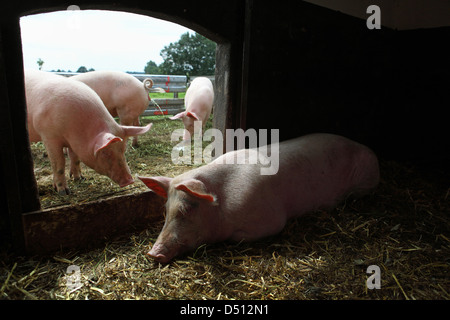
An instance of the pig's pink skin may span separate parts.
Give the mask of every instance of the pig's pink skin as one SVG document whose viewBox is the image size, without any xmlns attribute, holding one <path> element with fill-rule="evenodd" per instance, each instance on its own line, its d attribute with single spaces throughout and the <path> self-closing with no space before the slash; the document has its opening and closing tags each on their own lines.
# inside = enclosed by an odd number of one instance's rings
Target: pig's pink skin
<svg viewBox="0 0 450 320">
<path fill-rule="evenodd" d="M 260 165 L 246 164 L 221 164 L 224 157 L 231 157 L 236 153 L 256 153 L 256 150 L 241 150 L 225 154 L 209 164 L 183 174 L 172 179 L 164 177 L 139 178 L 158 194 L 168 199 L 166 206 L 166 221 L 158 238 L 148 255 L 160 262 L 165 263 L 184 251 L 195 249 L 198 245 L 226 240 L 243 241 L 251 241 L 280 232 L 284 227 L 288 219 L 319 209 L 331 208 L 348 195 L 363 195 L 377 186 L 379 179 L 379 171 L 377 158 L 371 150 L 364 146 L 343 137 L 329 134 L 313 134 L 280 143 L 279 170 L 276 175 L 260 175 Z M 202 183 L 204 187 L 198 195 L 188 191 L 182 185 L 192 181 Z"/>
<path fill-rule="evenodd" d="M 93 89 L 100 97 L 108 110 L 113 117 L 119 117 L 121 124 L 129 126 L 140 126 L 139 116 L 145 111 L 149 103 L 149 93 L 152 85 L 147 81 L 141 82 L 133 76 L 124 72 L 112 71 L 94 71 L 85 73 L 71 77 L 74 79 L 83 82 Z M 133 139 L 133 146 L 137 146 L 138 142 L 136 135 Z"/>
<path fill-rule="evenodd" d="M 28 117 L 29 142 L 43 141 L 52 165 L 54 185 L 57 191 L 61 193 L 69 193 L 65 176 L 65 161 L 63 147 L 68 147 L 71 164 L 69 173 L 76 179 L 81 177 L 80 160 L 100 174 L 106 175 L 121 186 L 125 186 L 134 182 L 124 156 L 125 146 L 124 140 L 128 137 L 145 133 L 150 129 L 151 125 L 144 127 L 131 127 L 118 125 L 106 109 L 98 95 L 86 85 L 78 81 L 41 71 L 27 70 L 25 74 L 25 81 Z"/>
<path fill-rule="evenodd" d="M 170 118 L 171 120 L 182 119 L 185 129 L 183 140 L 186 140 L 193 137 L 194 133 L 194 121 L 202 121 L 202 129 L 203 129 L 211 113 L 214 99 L 214 92 L 212 83 L 207 77 L 198 77 L 193 80 L 186 93 L 185 98 L 185 102 L 186 110 Z"/>
</svg>

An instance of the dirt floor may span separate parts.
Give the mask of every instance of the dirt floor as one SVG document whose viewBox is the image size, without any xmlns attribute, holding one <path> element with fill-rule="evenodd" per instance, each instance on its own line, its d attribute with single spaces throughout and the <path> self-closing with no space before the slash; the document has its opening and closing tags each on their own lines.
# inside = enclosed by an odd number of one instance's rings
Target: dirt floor
<svg viewBox="0 0 450 320">
<path fill-rule="evenodd" d="M 450 299 L 450 181 L 448 168 L 420 168 L 409 164 L 381 160 L 381 182 L 376 192 L 357 200 L 349 199 L 333 210 L 315 212 L 290 221 L 281 234 L 250 243 L 222 243 L 201 246 L 195 251 L 180 257 L 165 266 L 148 259 L 145 254 L 157 237 L 163 222 L 149 226 L 147 230 L 124 235 L 98 248 L 84 251 L 60 251 L 49 257 L 31 256 L 18 256 L 5 249 L 0 251 L 0 299 L 249 299 L 293 299 L 297 300 L 326 299 Z M 69 183 L 73 195 L 60 197 L 54 192 L 51 185 L 51 177 L 42 146 L 35 146 L 33 152 L 42 205 L 48 207 L 75 202 L 89 201 L 108 194 L 140 192 L 146 188 L 141 182 L 122 190 L 114 185 L 108 178 L 84 170 L 85 181 Z M 144 175 L 176 175 L 193 167 L 173 165 L 170 160 L 170 139 L 158 137 L 169 133 L 180 124 L 165 120 L 154 120 L 153 134 L 141 139 L 141 147 L 126 151 L 132 172 Z M 379 267 L 381 289 L 368 289 L 366 281 L 371 276 L 366 271 L 371 264 Z M 74 287 L 67 270 L 72 265 L 79 267 L 79 282 Z"/>
</svg>

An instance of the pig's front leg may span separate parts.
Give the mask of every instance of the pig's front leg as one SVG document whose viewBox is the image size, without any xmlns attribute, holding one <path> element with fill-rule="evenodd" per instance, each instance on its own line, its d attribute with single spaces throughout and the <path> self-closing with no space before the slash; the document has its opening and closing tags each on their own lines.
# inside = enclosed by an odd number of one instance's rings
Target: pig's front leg
<svg viewBox="0 0 450 320">
<path fill-rule="evenodd" d="M 67 195 L 71 193 L 67 185 L 65 174 L 65 160 L 64 156 L 63 147 L 44 140 L 44 144 L 46 147 L 49 159 L 50 159 L 53 173 L 53 185 L 57 192 L 61 195 Z"/>
<path fill-rule="evenodd" d="M 81 169 L 80 164 L 81 162 L 78 156 L 73 152 L 71 148 L 68 148 L 69 152 L 68 152 L 70 160 L 70 177 L 73 177 L 74 180 L 78 180 L 83 179 L 84 181 L 84 178 L 81 173 Z"/>
</svg>

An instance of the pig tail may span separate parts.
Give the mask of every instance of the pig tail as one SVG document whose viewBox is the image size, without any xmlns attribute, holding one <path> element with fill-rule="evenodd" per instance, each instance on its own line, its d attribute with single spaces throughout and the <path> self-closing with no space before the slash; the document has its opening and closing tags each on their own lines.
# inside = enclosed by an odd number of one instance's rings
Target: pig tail
<svg viewBox="0 0 450 320">
<path fill-rule="evenodd" d="M 148 91 L 151 89 L 154 83 L 152 82 L 154 81 L 149 78 L 147 78 L 143 80 L 143 84 L 145 89 Z"/>
</svg>

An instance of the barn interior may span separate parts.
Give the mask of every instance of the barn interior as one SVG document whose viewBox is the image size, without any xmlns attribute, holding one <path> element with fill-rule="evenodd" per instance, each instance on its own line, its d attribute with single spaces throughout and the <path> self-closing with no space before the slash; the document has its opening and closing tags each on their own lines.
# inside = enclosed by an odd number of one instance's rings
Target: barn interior
<svg viewBox="0 0 450 320">
<path fill-rule="evenodd" d="M 99 2 L 88 0 L 81 0 L 76 3 L 83 9 L 98 9 L 134 12 L 182 24 L 217 42 L 216 61 L 216 103 L 214 107 L 214 127 L 223 131 L 229 128 L 280 129 L 280 141 L 314 132 L 328 132 L 342 135 L 369 146 L 382 160 L 413 164 L 431 181 L 448 189 L 450 146 L 446 106 L 450 105 L 450 95 L 446 94 L 450 83 L 450 48 L 447 43 L 450 36 L 450 3 L 438 0 L 390 1 L 386 0 L 370 1 L 347 0 L 338 2 L 326 0 L 260 2 L 251 0 L 203 1 L 184 0 Z M 124 199 L 114 199 L 115 203 L 101 202 L 90 209 L 67 209 L 67 216 L 43 215 L 41 211 L 27 136 L 23 72 L 19 19 L 24 15 L 67 9 L 66 2 L 44 0 L 29 2 L 3 2 L 0 6 L 0 79 L 1 137 L 0 224 L 2 237 L 20 251 L 34 253 L 90 243 L 96 238 L 100 238 L 127 231 L 118 227 L 125 219 L 120 210 L 142 212 L 135 223 L 148 223 L 155 216 L 160 217 L 161 202 L 151 192 Z M 369 29 L 366 20 L 372 15 L 365 10 L 374 3 L 380 7 L 381 29 Z M 114 221 L 102 223 L 110 212 L 115 214 Z M 82 217 L 83 210 L 91 213 Z"/>
</svg>

